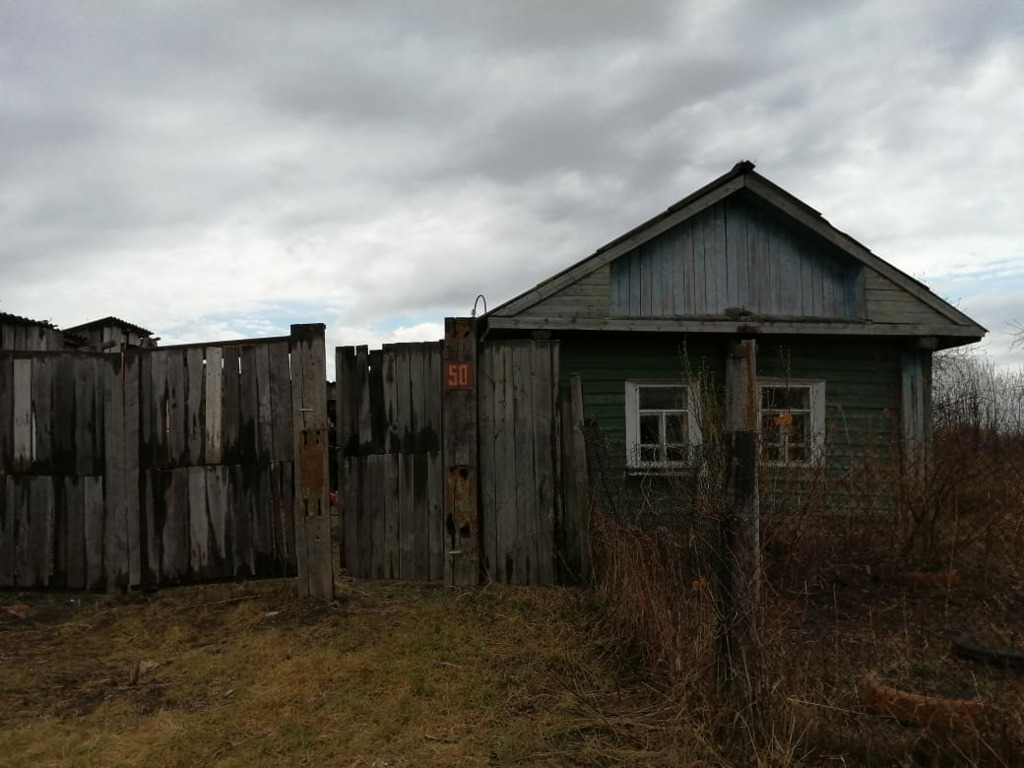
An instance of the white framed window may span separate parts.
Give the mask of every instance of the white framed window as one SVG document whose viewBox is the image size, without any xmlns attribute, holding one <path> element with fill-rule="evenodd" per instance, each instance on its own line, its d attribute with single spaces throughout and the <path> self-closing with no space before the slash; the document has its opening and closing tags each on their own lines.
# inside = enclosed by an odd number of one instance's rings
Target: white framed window
<svg viewBox="0 0 1024 768">
<path fill-rule="evenodd" d="M 697 404 L 697 390 L 696 385 L 677 381 L 625 381 L 625 394 L 627 466 L 634 469 L 675 469 L 693 464 L 694 449 L 701 441 Z"/>
<path fill-rule="evenodd" d="M 825 427 L 825 383 L 821 381 L 774 379 L 758 379 L 759 427 L 763 461 L 770 464 L 801 465 L 809 464 L 821 457 L 824 449 Z"/>
</svg>

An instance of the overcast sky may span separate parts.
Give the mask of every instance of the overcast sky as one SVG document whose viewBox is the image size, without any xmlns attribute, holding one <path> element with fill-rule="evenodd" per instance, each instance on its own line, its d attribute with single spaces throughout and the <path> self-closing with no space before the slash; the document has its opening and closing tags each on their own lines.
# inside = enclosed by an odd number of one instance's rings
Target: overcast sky
<svg viewBox="0 0 1024 768">
<path fill-rule="evenodd" d="M 588 254 L 744 160 L 890 262 L 924 282 L 989 329 L 988 351 L 998 363 L 1024 363 L 1024 353 L 1009 351 L 1010 331 L 1024 315 L 1024 7 L 1020 0 L 880 0 L 876 2 L 523 0 L 446 2 L 98 1 L 7 0 L 0 13 L 0 310 L 69 326 L 112 314 L 146 327 L 168 343 L 282 334 L 294 322 L 326 322 L 329 345 L 440 338 L 444 315 L 467 315 L 481 292 L 491 308 Z"/>
</svg>

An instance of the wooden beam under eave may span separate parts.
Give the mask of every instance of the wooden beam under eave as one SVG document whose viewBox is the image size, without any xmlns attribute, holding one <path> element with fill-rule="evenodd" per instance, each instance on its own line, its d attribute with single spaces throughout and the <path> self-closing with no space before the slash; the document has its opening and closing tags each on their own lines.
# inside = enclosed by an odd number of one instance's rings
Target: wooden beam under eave
<svg viewBox="0 0 1024 768">
<path fill-rule="evenodd" d="M 774 321 L 743 319 L 733 320 L 653 318 L 584 318 L 562 317 L 538 318 L 500 317 L 488 316 L 488 329 L 633 332 L 731 334 L 752 335 L 789 335 L 885 337 L 927 337 L 937 341 L 943 337 L 962 339 L 966 343 L 982 340 L 975 326 L 966 327 L 954 325 L 940 326 L 916 324 L 849 322 L 824 322 Z"/>
</svg>

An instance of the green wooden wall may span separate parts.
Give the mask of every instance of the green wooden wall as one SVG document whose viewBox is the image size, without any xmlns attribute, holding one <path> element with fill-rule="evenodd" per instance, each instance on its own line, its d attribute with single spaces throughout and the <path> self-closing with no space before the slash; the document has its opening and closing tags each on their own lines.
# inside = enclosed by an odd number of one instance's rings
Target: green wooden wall
<svg viewBox="0 0 1024 768">
<path fill-rule="evenodd" d="M 827 473 L 833 480 L 829 493 L 848 496 L 856 494 L 861 480 L 850 475 L 862 471 L 867 460 L 883 467 L 892 467 L 894 441 L 899 433 L 900 346 L 894 341 L 790 338 L 758 339 L 758 377 L 825 380 Z M 586 417 L 596 419 L 608 442 L 609 468 L 620 471 L 625 467 L 625 423 L 624 382 L 629 379 L 700 379 L 705 397 L 712 392 L 711 407 L 721 403 L 727 338 L 624 334 L 578 334 L 561 336 L 561 374 L 564 381 L 573 373 L 581 374 Z M 763 479 L 771 476 L 771 469 L 762 472 Z M 833 481 L 845 477 L 845 486 Z M 878 487 L 869 493 L 878 496 Z"/>
</svg>

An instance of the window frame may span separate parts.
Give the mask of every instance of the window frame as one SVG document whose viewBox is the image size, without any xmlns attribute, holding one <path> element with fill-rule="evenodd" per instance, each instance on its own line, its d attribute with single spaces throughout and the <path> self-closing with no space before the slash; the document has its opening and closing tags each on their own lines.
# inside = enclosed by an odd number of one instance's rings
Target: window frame
<svg viewBox="0 0 1024 768">
<path fill-rule="evenodd" d="M 625 389 L 626 465 L 629 470 L 637 472 L 671 472 L 683 470 L 695 466 L 694 453 L 693 449 L 701 444 L 699 401 L 699 388 L 696 383 L 678 380 L 637 379 L 625 381 Z M 657 412 L 666 413 L 681 410 L 687 413 L 687 460 L 642 460 L 640 448 L 640 391 L 645 388 L 679 388 L 685 392 L 686 400 L 685 409 L 645 409 L 646 412 Z M 665 441 L 663 421 L 660 447 L 664 448 L 668 445 Z"/>
<path fill-rule="evenodd" d="M 825 380 L 758 377 L 756 381 L 756 393 L 758 409 L 757 426 L 758 435 L 762 448 L 761 463 L 771 466 L 780 466 L 803 467 L 812 466 L 820 462 L 824 454 L 826 429 Z M 764 454 L 765 436 L 762 431 L 763 417 L 763 392 L 765 388 L 786 389 L 807 389 L 809 393 L 807 412 L 810 420 L 810 441 L 807 459 L 790 459 L 787 446 L 785 457 L 779 459 L 769 459 Z"/>
</svg>

